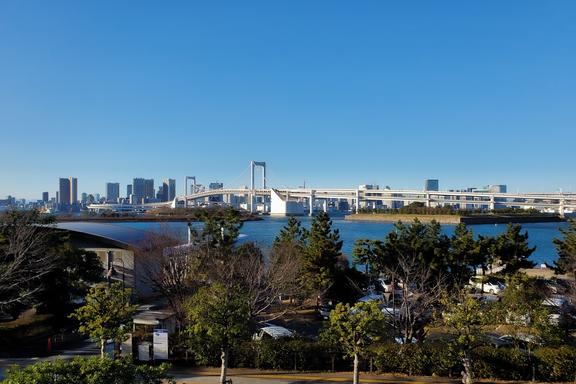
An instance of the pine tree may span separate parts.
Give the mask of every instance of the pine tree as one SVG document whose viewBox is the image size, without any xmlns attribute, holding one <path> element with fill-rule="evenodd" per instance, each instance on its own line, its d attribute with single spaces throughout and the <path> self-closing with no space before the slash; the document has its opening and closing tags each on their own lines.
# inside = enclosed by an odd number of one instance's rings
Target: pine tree
<svg viewBox="0 0 576 384">
<path fill-rule="evenodd" d="M 463 286 L 469 279 L 473 273 L 472 269 L 477 259 L 476 251 L 477 249 L 472 231 L 463 223 L 460 223 L 456 228 L 450 242 L 450 248 L 448 258 L 450 273 L 453 283 L 457 286 Z"/>
<path fill-rule="evenodd" d="M 500 235 L 496 240 L 497 251 L 502 263 L 506 264 L 505 273 L 513 274 L 522 268 L 530 268 L 534 266 L 534 263 L 528 260 L 529 256 L 535 251 L 535 247 L 529 247 L 528 240 L 528 234 L 526 230 L 522 235 L 521 231 L 522 229 L 521 225 L 515 224 L 509 224 L 506 232 Z"/>
<path fill-rule="evenodd" d="M 332 222 L 327 213 L 321 212 L 313 220 L 308 238 L 308 243 L 303 256 L 303 282 L 309 291 L 324 292 L 331 287 L 335 280 L 339 267 L 339 262 L 342 256 L 342 243 L 338 229 L 332 229 Z"/>
<path fill-rule="evenodd" d="M 563 236 L 563 239 L 554 238 L 553 242 L 556 248 L 559 257 L 557 261 L 555 261 L 555 268 L 558 273 L 573 273 L 576 279 L 576 220 L 570 219 L 568 223 L 569 224 L 568 228 L 559 229 Z"/>
<path fill-rule="evenodd" d="M 306 229 L 302 228 L 300 222 L 294 217 L 290 217 L 285 227 L 281 229 L 280 233 L 278 235 L 275 239 L 273 245 L 275 248 L 284 245 L 298 245 L 303 247 L 306 241 L 307 233 Z"/>
</svg>

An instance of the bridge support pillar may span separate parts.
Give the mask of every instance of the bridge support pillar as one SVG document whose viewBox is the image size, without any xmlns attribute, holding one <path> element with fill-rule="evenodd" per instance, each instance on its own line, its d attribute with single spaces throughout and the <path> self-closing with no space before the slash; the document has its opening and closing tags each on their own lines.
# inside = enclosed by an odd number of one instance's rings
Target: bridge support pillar
<svg viewBox="0 0 576 384">
<path fill-rule="evenodd" d="M 429 193 L 426 193 L 426 201 L 425 206 L 429 208 L 430 206 L 431 208 L 431 198 Z"/>
<path fill-rule="evenodd" d="M 309 216 L 313 216 L 314 210 L 314 191 L 312 190 L 310 191 L 309 202 Z"/>
<path fill-rule="evenodd" d="M 495 197 L 496 196 L 492 195 L 490 197 L 490 203 L 489 207 L 491 211 L 494 211 L 495 209 Z"/>
<path fill-rule="evenodd" d="M 565 216 L 565 201 L 561 199 L 560 201 L 559 199 L 559 216 L 562 218 L 566 217 Z"/>
</svg>

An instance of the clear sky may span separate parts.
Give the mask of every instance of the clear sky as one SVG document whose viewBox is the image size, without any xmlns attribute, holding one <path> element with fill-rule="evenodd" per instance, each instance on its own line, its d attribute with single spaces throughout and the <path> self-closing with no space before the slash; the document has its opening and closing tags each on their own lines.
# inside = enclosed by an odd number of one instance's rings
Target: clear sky
<svg viewBox="0 0 576 384">
<path fill-rule="evenodd" d="M 263 1 L 83 1 L 7 0 L 0 3 L 0 199 L 9 194 L 25 198 L 40 198 L 42 191 L 56 192 L 59 177 L 77 176 L 79 192 L 103 193 L 105 181 L 120 181 L 122 194 L 132 177 L 175 178 L 181 194 L 185 175 L 197 176 L 201 184 L 219 180 L 232 187 L 247 184 L 249 160 L 266 161 L 271 186 L 297 186 L 348 187 L 372 182 L 397 188 L 422 188 L 424 178 L 439 178 L 442 189 L 507 183 L 510 191 L 576 191 L 576 0 L 394 1 L 313 1 L 309 0 Z"/>
</svg>

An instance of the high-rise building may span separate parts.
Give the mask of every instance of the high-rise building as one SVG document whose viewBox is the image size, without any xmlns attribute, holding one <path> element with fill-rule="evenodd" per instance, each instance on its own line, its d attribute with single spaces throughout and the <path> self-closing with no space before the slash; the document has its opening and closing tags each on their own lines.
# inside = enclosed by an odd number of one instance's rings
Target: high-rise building
<svg viewBox="0 0 576 384">
<path fill-rule="evenodd" d="M 171 201 L 175 199 L 176 195 L 176 181 L 173 179 L 164 179 L 162 187 L 162 201 Z"/>
<path fill-rule="evenodd" d="M 129 196 L 133 194 L 132 184 L 128 184 L 127 187 L 127 192 L 126 197 L 129 198 L 131 197 Z"/>
<path fill-rule="evenodd" d="M 43 192 L 42 195 L 42 200 L 44 203 L 48 203 L 49 201 L 49 192 Z"/>
<path fill-rule="evenodd" d="M 163 184 L 158 187 L 158 191 L 156 194 L 156 199 L 159 201 L 166 201 L 165 198 L 165 192 L 164 184 Z"/>
<path fill-rule="evenodd" d="M 152 179 L 145 179 L 144 189 L 145 193 L 145 198 L 146 200 L 153 199 L 156 197 L 155 195 L 154 180 Z"/>
<path fill-rule="evenodd" d="M 133 180 L 132 187 L 133 203 L 136 204 L 140 204 L 144 201 L 142 201 L 145 197 L 145 179 L 141 178 L 134 178 Z"/>
<path fill-rule="evenodd" d="M 439 191 L 439 180 L 437 179 L 426 179 L 425 182 L 424 190 L 427 191 Z"/>
<path fill-rule="evenodd" d="M 209 183 L 208 188 L 210 190 L 216 190 L 223 189 L 223 183 L 219 182 L 213 182 Z M 223 202 L 223 196 L 221 195 L 216 195 L 208 197 L 208 201 L 211 202 L 215 203 L 219 203 Z"/>
<path fill-rule="evenodd" d="M 505 185 L 489 185 L 488 188 L 489 192 L 494 193 L 506 193 L 507 191 L 507 186 Z"/>
<path fill-rule="evenodd" d="M 106 198 L 107 202 L 110 202 L 117 203 L 120 196 L 120 184 L 118 183 L 112 183 L 108 182 L 110 183 L 106 183 Z"/>
<path fill-rule="evenodd" d="M 58 204 L 60 210 L 69 210 L 70 206 L 71 196 L 71 191 L 70 178 L 59 178 L 59 197 Z"/>
<path fill-rule="evenodd" d="M 78 201 L 78 193 L 77 182 L 77 178 L 69 177 L 70 183 L 70 205 L 72 206 L 77 205 Z"/>
<path fill-rule="evenodd" d="M 213 182 L 209 184 L 209 190 L 214 190 L 223 189 L 223 183 L 219 182 Z"/>
<path fill-rule="evenodd" d="M 88 194 L 84 192 L 84 193 L 81 194 L 81 202 L 82 204 L 86 204 L 88 201 Z"/>
<path fill-rule="evenodd" d="M 146 200 L 155 198 L 154 181 L 153 179 L 135 178 L 134 177 L 132 187 L 132 192 L 134 204 L 141 204 L 146 202 Z"/>
</svg>

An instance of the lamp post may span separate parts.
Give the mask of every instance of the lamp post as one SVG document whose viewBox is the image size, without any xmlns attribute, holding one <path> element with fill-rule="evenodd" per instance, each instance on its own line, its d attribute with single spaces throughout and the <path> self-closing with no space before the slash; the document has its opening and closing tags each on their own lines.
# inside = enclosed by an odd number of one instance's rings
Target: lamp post
<svg viewBox="0 0 576 384">
<path fill-rule="evenodd" d="M 108 285 L 110 288 L 112 277 L 117 273 L 114 267 L 114 262 L 118 260 L 121 261 L 122 265 L 122 286 L 124 290 L 125 288 L 125 270 L 126 270 L 124 261 L 122 257 L 118 257 L 114 258 L 113 253 L 110 249 L 107 253 L 108 259 L 108 269 L 106 275 Z"/>
</svg>

